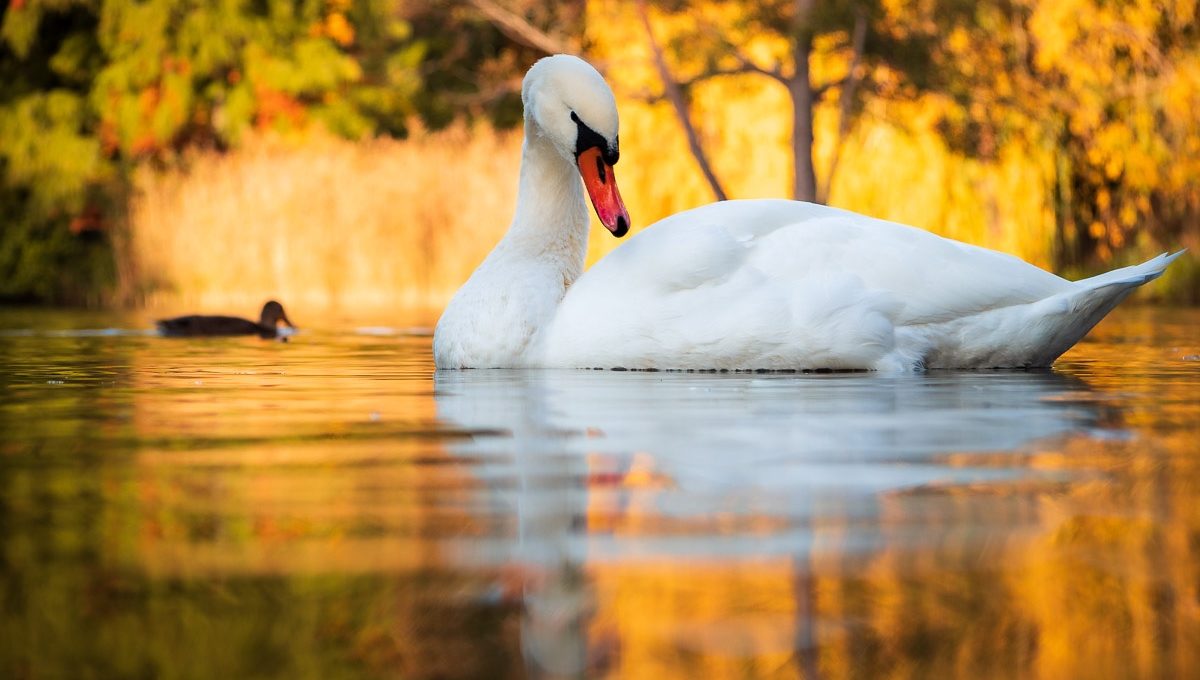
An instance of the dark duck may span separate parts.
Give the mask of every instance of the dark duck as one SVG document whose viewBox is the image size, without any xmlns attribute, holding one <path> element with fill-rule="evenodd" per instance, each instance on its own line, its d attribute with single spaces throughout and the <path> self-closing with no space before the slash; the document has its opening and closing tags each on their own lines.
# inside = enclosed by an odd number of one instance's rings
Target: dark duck
<svg viewBox="0 0 1200 680">
<path fill-rule="evenodd" d="M 238 317 L 210 315 L 189 315 L 156 321 L 160 333 L 167 336 L 213 336 L 258 335 L 263 338 L 274 338 L 279 335 L 278 326 L 281 322 L 292 328 L 295 328 L 279 302 L 272 300 L 264 305 L 258 322 Z"/>
</svg>

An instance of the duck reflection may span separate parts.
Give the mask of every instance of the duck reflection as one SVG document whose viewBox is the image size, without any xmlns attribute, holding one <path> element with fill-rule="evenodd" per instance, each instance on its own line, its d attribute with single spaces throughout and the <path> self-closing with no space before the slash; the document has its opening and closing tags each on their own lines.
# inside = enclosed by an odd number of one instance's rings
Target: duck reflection
<svg viewBox="0 0 1200 680">
<path fill-rule="evenodd" d="M 917 522 L 906 532 L 883 526 L 881 505 L 890 495 L 920 489 L 1023 480 L 1036 474 L 1020 466 L 950 464 L 951 453 L 1017 452 L 1034 442 L 1094 427 L 1100 415 L 1085 383 L 1055 372 L 801 375 L 715 374 L 492 370 L 438 372 L 435 376 L 438 419 L 468 430 L 502 430 L 508 436 L 479 437 L 447 445 L 454 453 L 470 456 L 488 487 L 489 504 L 515 518 L 515 538 L 469 558 L 520 565 L 524 572 L 522 642 L 528 668 L 534 675 L 569 676 L 594 672 L 609 661 L 618 644 L 610 637 L 588 635 L 605 627 L 597 621 L 589 574 L 641 564 L 667 564 L 683 573 L 694 564 L 782 561 L 791 565 L 794 636 L 775 636 L 782 658 L 793 657 L 798 675 L 812 676 L 815 627 L 808 562 L 816 553 L 863 554 L 900 543 L 936 540 Z M 845 525 L 834 545 L 813 527 Z"/>
</svg>

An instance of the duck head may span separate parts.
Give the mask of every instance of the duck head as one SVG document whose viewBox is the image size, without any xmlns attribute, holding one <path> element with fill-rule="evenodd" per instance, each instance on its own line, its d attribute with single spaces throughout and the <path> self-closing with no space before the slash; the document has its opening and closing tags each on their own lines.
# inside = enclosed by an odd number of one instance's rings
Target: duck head
<svg viewBox="0 0 1200 680">
<path fill-rule="evenodd" d="M 529 70 L 523 82 L 522 97 L 527 125 L 525 134 L 540 134 L 545 136 L 565 159 L 577 167 L 596 213 L 602 224 L 617 237 L 625 236 L 630 226 L 630 218 L 619 193 L 613 169 L 619 158 L 618 119 L 614 95 L 602 76 L 591 65 L 579 58 L 567 55 L 556 55 L 541 59 Z"/>
<path fill-rule="evenodd" d="M 262 309 L 259 322 L 262 327 L 271 329 L 275 329 L 280 322 L 282 322 L 292 328 L 296 328 L 288 318 L 281 304 L 277 301 L 271 300 L 266 303 Z"/>
</svg>

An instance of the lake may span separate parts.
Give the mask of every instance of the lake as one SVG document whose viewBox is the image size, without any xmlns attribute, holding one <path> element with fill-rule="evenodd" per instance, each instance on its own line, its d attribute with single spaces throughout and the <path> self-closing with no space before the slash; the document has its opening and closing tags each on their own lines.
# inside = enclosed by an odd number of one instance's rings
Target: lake
<svg viewBox="0 0 1200 680">
<path fill-rule="evenodd" d="M 1185 677 L 1200 674 L 1200 311 L 1128 307 L 1117 311 L 1050 371 L 929 372 L 910 375 L 649 373 L 596 371 L 433 371 L 427 318 L 388 327 L 351 319 L 292 317 L 303 329 L 289 340 L 160 338 L 141 314 L 0 310 L 0 674 L 9 678 L 439 678 L 528 677 L 696 678 Z"/>
</svg>

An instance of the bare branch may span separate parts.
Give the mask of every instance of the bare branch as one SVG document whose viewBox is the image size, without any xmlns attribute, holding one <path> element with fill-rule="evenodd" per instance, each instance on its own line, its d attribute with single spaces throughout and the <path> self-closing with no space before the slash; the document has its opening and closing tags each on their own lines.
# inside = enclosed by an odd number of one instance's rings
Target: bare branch
<svg viewBox="0 0 1200 680">
<path fill-rule="evenodd" d="M 701 31 L 717 41 L 723 51 L 727 51 L 737 62 L 740 68 L 733 70 L 725 70 L 717 72 L 713 75 L 725 75 L 737 73 L 755 73 L 766 76 L 786 85 L 787 81 L 781 70 L 777 67 L 768 68 L 757 63 L 739 47 L 727 39 L 724 31 L 711 23 L 697 18 L 697 23 Z"/>
<path fill-rule="evenodd" d="M 492 0 L 465 0 L 472 6 L 489 19 L 504 33 L 514 40 L 548 54 L 577 54 L 578 50 L 536 27 L 523 17 Z"/>
<path fill-rule="evenodd" d="M 754 69 L 739 66 L 735 68 L 719 69 L 703 72 L 693 77 L 683 80 L 676 81 L 681 89 L 686 90 L 700 83 L 711 79 L 728 76 L 750 74 L 756 74 L 761 73 Z"/>
<path fill-rule="evenodd" d="M 676 83 L 686 102 L 690 90 L 697 85 L 719 77 L 741 75 L 754 72 L 739 68 L 734 69 L 724 69 L 705 72 L 684 80 L 677 80 Z M 652 92 L 645 88 L 641 88 L 636 91 L 625 92 L 625 96 L 643 103 L 650 104 L 670 103 L 670 99 L 665 92 Z"/>
<path fill-rule="evenodd" d="M 670 73 L 661 48 L 654 35 L 644 0 L 638 0 L 637 8 L 649 42 L 656 68 L 664 87 L 665 95 L 674 108 L 678 119 L 683 128 L 692 154 L 698 164 L 717 200 L 722 201 L 727 199 L 727 195 L 714 173 L 704 152 L 695 129 L 691 121 L 689 112 L 679 84 Z"/>
<path fill-rule="evenodd" d="M 521 90 L 521 78 L 503 78 L 491 87 L 474 92 L 453 94 L 446 95 L 448 99 L 458 107 L 475 111 L 481 108 L 492 104 L 504 97 L 515 93 L 519 94 Z"/>
<path fill-rule="evenodd" d="M 735 46 L 727 43 L 728 47 L 741 67 L 741 72 L 751 72 L 760 74 L 771 78 L 782 84 L 787 85 L 787 80 L 781 71 L 777 68 L 765 68 L 756 63 Z"/>
<path fill-rule="evenodd" d="M 839 99 L 839 113 L 838 136 L 834 146 L 833 155 L 827 175 L 818 193 L 819 202 L 826 202 L 840 162 L 841 151 L 850 128 L 854 98 L 862 77 L 860 68 L 865 46 L 867 27 L 867 14 L 864 6 L 858 4 L 855 9 L 855 21 L 851 36 L 852 54 L 848 72 L 843 82 Z"/>
</svg>

